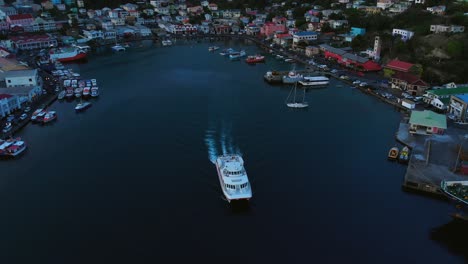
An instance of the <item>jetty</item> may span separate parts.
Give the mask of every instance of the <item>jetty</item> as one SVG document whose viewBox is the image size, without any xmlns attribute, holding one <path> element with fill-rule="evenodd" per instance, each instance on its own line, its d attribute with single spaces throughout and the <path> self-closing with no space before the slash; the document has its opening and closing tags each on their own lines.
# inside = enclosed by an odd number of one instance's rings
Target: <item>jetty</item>
<svg viewBox="0 0 468 264">
<path fill-rule="evenodd" d="M 427 136 L 409 134 L 409 125 L 404 118 L 404 121 L 400 123 L 398 131 L 396 134 L 396 140 L 411 149 L 411 157 L 409 161 L 407 170 L 403 180 L 402 188 L 407 191 L 414 191 L 419 193 L 426 194 L 439 198 L 445 199 L 446 197 L 441 190 L 440 185 L 443 180 L 455 181 L 466 180 L 466 176 L 459 172 L 460 159 L 463 158 L 463 145 L 466 140 L 465 135 L 466 131 L 461 129 L 450 127 L 444 135 L 433 135 Z"/>
</svg>

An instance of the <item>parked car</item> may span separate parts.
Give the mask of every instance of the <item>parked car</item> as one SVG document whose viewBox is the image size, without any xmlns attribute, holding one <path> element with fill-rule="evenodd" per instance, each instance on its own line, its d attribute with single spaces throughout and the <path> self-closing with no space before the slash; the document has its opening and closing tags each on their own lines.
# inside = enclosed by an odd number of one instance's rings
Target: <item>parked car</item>
<svg viewBox="0 0 468 264">
<path fill-rule="evenodd" d="M 20 116 L 20 120 L 24 120 L 29 116 L 25 113 L 24 113 Z"/>
<path fill-rule="evenodd" d="M 359 80 L 355 80 L 355 82 L 354 80 L 352 84 L 354 85 L 358 85 L 362 82 Z"/>
<path fill-rule="evenodd" d="M 332 69 L 331 72 L 332 73 L 334 74 L 338 72 L 338 70 L 334 69 Z"/>
<path fill-rule="evenodd" d="M 7 133 L 11 131 L 12 129 L 12 127 L 11 123 L 7 123 L 4 128 L 3 131 L 3 133 Z"/>
<path fill-rule="evenodd" d="M 9 115 L 6 120 L 8 122 L 12 122 L 15 118 L 15 116 L 13 115 Z"/>
<path fill-rule="evenodd" d="M 27 113 L 31 111 L 31 108 L 30 107 L 26 107 L 24 110 L 25 113 Z"/>
<path fill-rule="evenodd" d="M 368 85 L 366 82 L 362 82 L 358 85 L 361 87 L 364 87 Z"/>
</svg>

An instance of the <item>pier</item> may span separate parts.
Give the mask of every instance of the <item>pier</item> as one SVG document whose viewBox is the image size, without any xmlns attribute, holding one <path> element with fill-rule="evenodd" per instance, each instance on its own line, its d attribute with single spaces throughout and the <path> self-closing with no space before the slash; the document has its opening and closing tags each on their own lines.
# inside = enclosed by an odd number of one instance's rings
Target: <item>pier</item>
<svg viewBox="0 0 468 264">
<path fill-rule="evenodd" d="M 409 124 L 406 122 L 401 122 L 396 137 L 397 141 L 411 149 L 411 156 L 402 186 L 404 190 L 427 194 L 435 197 L 444 199 L 446 198 L 442 192 L 440 186 L 442 180 L 457 181 L 466 180 L 466 176 L 457 173 L 462 145 L 465 140 L 464 135 L 466 131 L 456 128 L 451 128 L 443 135 L 432 135 L 428 136 L 418 135 L 411 135 L 409 132 Z"/>
</svg>

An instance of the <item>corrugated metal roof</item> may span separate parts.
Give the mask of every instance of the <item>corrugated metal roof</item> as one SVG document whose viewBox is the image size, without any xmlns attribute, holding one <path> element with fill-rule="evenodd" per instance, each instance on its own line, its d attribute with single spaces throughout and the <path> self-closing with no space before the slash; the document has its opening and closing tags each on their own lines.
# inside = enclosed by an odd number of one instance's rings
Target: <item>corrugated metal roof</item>
<svg viewBox="0 0 468 264">
<path fill-rule="evenodd" d="M 446 116 L 441 114 L 438 114 L 432 111 L 426 110 L 422 111 L 412 111 L 409 123 L 411 124 L 424 126 L 429 127 L 435 127 L 445 129 L 447 129 L 447 125 Z"/>
</svg>

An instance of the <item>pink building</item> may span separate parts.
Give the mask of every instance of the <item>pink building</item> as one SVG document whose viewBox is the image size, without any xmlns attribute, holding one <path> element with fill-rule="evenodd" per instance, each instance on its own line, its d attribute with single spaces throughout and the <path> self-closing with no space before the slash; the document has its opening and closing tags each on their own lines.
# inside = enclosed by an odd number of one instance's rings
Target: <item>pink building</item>
<svg viewBox="0 0 468 264">
<path fill-rule="evenodd" d="M 282 24 L 277 24 L 272 22 L 268 22 L 264 24 L 261 29 L 260 34 L 263 35 L 269 36 L 279 32 L 285 32 L 286 30 L 286 26 Z"/>
</svg>

